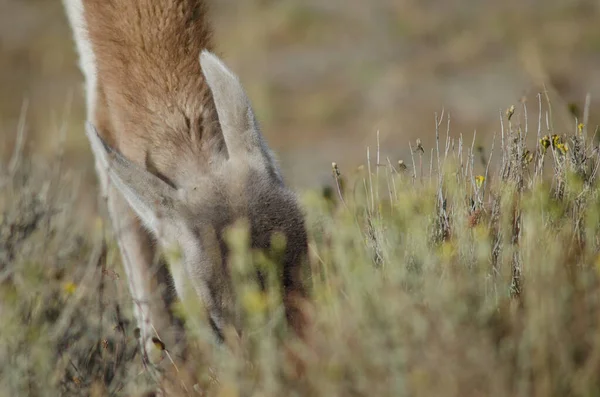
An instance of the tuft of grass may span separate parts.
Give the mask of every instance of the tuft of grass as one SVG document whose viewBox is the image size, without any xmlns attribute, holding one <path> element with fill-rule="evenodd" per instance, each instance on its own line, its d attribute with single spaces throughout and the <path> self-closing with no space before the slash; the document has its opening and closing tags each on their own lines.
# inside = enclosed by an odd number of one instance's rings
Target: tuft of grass
<svg viewBox="0 0 600 397">
<path fill-rule="evenodd" d="M 172 356 L 164 366 L 166 395 L 218 396 L 372 396 L 594 396 L 600 393 L 600 202 L 597 171 L 600 164 L 598 144 L 584 120 L 575 122 L 572 131 L 554 131 L 549 104 L 540 94 L 537 117 L 528 117 L 528 108 L 511 106 L 500 114 L 500 129 L 491 142 L 480 147 L 451 131 L 449 114 L 436 114 L 432 129 L 435 146 L 428 149 L 421 140 L 411 143 L 411 159 L 381 159 L 379 147 L 366 150 L 367 163 L 356 170 L 346 170 L 332 163 L 332 185 L 322 191 L 305 191 L 301 196 L 309 232 L 310 255 L 306 280 L 312 300 L 305 313 L 312 324 L 306 344 L 295 339 L 286 327 L 278 289 L 278 258 L 285 241 L 274 235 L 273 252 L 249 252 L 244 224 L 234 226 L 228 236 L 232 251 L 231 268 L 246 334 L 233 351 L 212 344 L 209 325 L 201 321 L 188 326 L 190 344 L 186 362 Z M 57 173 L 54 166 L 24 161 L 12 175 L 6 175 L 0 197 L 0 395 L 127 395 L 158 386 L 146 375 L 138 355 L 130 300 L 113 240 L 104 232 L 108 225 L 80 224 L 69 210 L 78 193 L 76 182 L 67 169 Z M 262 288 L 252 266 L 260 268 Z"/>
</svg>

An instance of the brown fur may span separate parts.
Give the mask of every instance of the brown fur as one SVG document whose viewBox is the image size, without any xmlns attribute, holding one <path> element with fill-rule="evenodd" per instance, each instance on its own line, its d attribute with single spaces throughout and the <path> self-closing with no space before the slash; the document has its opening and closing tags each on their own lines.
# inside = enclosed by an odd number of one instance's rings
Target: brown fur
<svg viewBox="0 0 600 397">
<path fill-rule="evenodd" d="M 150 207 L 154 216 L 144 221 L 157 219 L 171 240 L 180 240 L 184 247 L 191 242 L 201 248 L 201 254 L 184 258 L 182 266 L 196 282 L 196 293 L 209 300 L 208 311 L 237 329 L 228 270 L 228 250 L 223 241 L 223 231 L 241 217 L 249 220 L 252 248 L 268 249 L 272 233 L 281 231 L 287 239 L 287 244 L 280 270 L 286 317 L 291 328 L 304 338 L 307 324 L 302 306 L 308 301 L 301 272 L 307 260 L 307 239 L 303 218 L 293 193 L 285 187 L 253 120 L 244 119 L 246 100 L 228 73 L 210 59 L 215 89 L 228 91 L 221 95 L 219 109 L 198 59 L 201 50 L 212 50 L 211 35 L 206 18 L 207 12 L 203 0 L 63 0 L 68 7 L 81 2 L 90 45 L 95 57 L 96 84 L 87 88 L 95 93 L 94 107 L 87 112 L 99 138 L 89 135 L 96 158 L 98 175 L 103 184 L 134 301 L 149 310 L 136 312 L 144 338 L 157 329 L 169 348 L 174 341 L 172 334 L 166 331 L 172 319 L 168 314 L 169 295 L 150 299 L 167 268 L 160 262 L 157 271 L 151 267 L 156 251 L 154 241 L 163 238 L 140 221 L 144 208 Z M 75 37 L 81 41 L 84 34 L 75 28 Z M 107 181 L 108 174 L 116 181 L 117 189 Z M 185 192 L 185 199 L 179 200 L 175 190 Z M 132 210 L 136 201 L 147 206 Z M 71 23 L 76 26 L 77 18 L 71 14 Z M 160 218 L 161 210 L 169 213 Z"/>
<path fill-rule="evenodd" d="M 212 151 L 212 145 L 223 145 L 223 139 L 216 127 L 217 117 L 198 62 L 198 55 L 202 49 L 212 49 L 211 34 L 206 19 L 207 10 L 202 0 L 178 0 L 166 1 L 144 0 L 128 1 L 84 0 L 85 14 L 89 35 L 97 61 L 98 85 L 97 128 L 106 141 L 135 162 L 150 162 L 164 176 L 173 173 L 182 148 L 188 148 L 195 157 L 203 157 L 207 161 L 205 153 Z"/>
</svg>

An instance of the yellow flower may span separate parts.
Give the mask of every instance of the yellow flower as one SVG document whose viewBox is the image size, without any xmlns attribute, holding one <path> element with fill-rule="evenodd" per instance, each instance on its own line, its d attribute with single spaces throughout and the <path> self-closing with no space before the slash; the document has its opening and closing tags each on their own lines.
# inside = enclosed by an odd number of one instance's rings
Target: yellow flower
<svg viewBox="0 0 600 397">
<path fill-rule="evenodd" d="M 483 175 L 479 175 L 475 177 L 476 184 L 477 188 L 481 188 L 485 180 L 485 177 Z"/>
<path fill-rule="evenodd" d="M 550 145 L 551 143 L 549 138 L 548 135 L 545 135 L 544 137 L 540 139 L 540 145 L 541 145 L 543 149 L 543 153 L 545 153 L 545 152 Z"/>
<path fill-rule="evenodd" d="M 558 143 L 556 146 L 556 148 L 560 153 L 565 154 L 568 150 L 568 145 L 565 143 Z"/>
<path fill-rule="evenodd" d="M 583 130 L 583 128 L 586 126 L 582 123 L 579 123 L 577 127 L 578 131 L 578 133 L 580 133 L 581 134 Z"/>
<path fill-rule="evenodd" d="M 525 164 L 528 164 L 532 162 L 534 157 L 532 152 L 528 150 L 526 150 L 523 155 L 523 160 Z"/>
<path fill-rule="evenodd" d="M 267 309 L 268 303 L 266 294 L 259 291 L 248 291 L 245 295 L 243 301 L 244 305 L 246 309 L 249 313 L 262 313 Z"/>
<path fill-rule="evenodd" d="M 162 341 L 156 337 L 154 337 L 149 340 L 147 340 L 145 346 L 147 355 L 151 363 L 156 363 L 160 362 L 164 358 L 163 353 L 166 349 L 166 347 Z"/>
<path fill-rule="evenodd" d="M 71 295 L 75 293 L 77 287 L 75 283 L 71 282 L 68 282 L 63 285 L 63 290 L 69 295 Z"/>
<path fill-rule="evenodd" d="M 166 347 L 164 343 L 159 339 L 155 337 L 153 337 L 152 340 L 153 343 L 156 348 L 161 351 L 166 349 Z"/>
</svg>

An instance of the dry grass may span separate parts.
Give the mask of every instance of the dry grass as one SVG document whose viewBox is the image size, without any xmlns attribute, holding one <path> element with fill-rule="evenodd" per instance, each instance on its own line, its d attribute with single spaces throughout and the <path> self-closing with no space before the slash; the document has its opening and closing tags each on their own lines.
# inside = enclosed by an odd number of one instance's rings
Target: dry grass
<svg viewBox="0 0 600 397">
<path fill-rule="evenodd" d="M 243 230 L 233 237 L 236 286 L 241 293 L 246 325 L 252 331 L 235 356 L 214 346 L 207 337 L 208 327 L 201 323 L 192 333 L 192 367 L 177 361 L 163 363 L 171 386 L 188 391 L 177 395 L 262 396 L 298 395 L 349 396 L 600 396 L 600 202 L 597 175 L 600 160 L 595 130 L 583 120 L 565 135 L 553 129 L 551 107 L 541 94 L 535 110 L 521 105 L 500 115 L 499 133 L 482 149 L 474 145 L 475 138 L 454 134 L 448 112 L 437 113 L 427 140 L 435 142 L 433 147 L 412 141 L 413 156 L 400 164 L 382 156 L 377 143 L 366 151 L 368 162 L 355 171 L 334 166 L 331 189 L 301 193 L 310 230 L 311 261 L 308 281 L 314 300 L 314 330 L 310 348 L 291 340 L 283 324 L 276 295 L 257 295 L 256 284 L 244 274 L 250 261 L 271 269 L 275 266 L 252 256 L 244 249 Z M 153 386 L 137 355 L 130 299 L 109 226 L 97 218 L 79 218 L 72 209 L 82 189 L 81 178 L 58 157 L 47 163 L 24 157 L 2 173 L 0 199 L 0 395 L 73 395 L 78 396 L 133 395 Z M 290 363 L 290 354 L 305 368 L 301 377 Z"/>
</svg>

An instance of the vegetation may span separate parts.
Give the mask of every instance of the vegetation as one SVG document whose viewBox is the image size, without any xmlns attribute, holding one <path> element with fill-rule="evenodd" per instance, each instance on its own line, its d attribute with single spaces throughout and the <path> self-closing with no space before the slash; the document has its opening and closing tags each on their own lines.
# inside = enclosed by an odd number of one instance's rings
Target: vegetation
<svg viewBox="0 0 600 397">
<path fill-rule="evenodd" d="M 599 396 L 600 392 L 600 202 L 597 173 L 600 161 L 595 131 L 577 120 L 571 132 L 553 130 L 551 107 L 540 94 L 537 117 L 527 117 L 526 106 L 511 107 L 501 115 L 501 128 L 487 148 L 479 148 L 452 133 L 449 114 L 436 115 L 432 130 L 436 145 L 425 149 L 420 141 L 410 143 L 414 156 L 400 161 L 380 157 L 378 149 L 367 149 L 367 163 L 356 170 L 342 170 L 334 162 L 331 188 L 301 193 L 310 232 L 310 266 L 308 282 L 315 304 L 308 312 L 314 324 L 309 347 L 294 340 L 286 333 L 276 294 L 261 294 L 244 272 L 252 256 L 245 248 L 243 228 L 232 234 L 234 273 L 250 332 L 240 351 L 232 354 L 211 344 L 208 326 L 202 323 L 192 333 L 194 344 L 190 351 L 193 367 L 169 360 L 163 365 L 175 395 L 264 396 L 278 395 L 346 396 Z M 94 222 L 82 222 L 72 210 L 82 189 L 75 171 L 62 166 L 61 156 L 47 164 L 20 158 L 18 149 L 0 179 L 0 396 L 80 396 L 137 395 L 154 384 L 141 364 L 131 312 L 132 305 L 117 251 L 101 211 Z M 263 258 L 259 261 L 267 270 L 275 267 Z"/>
</svg>

